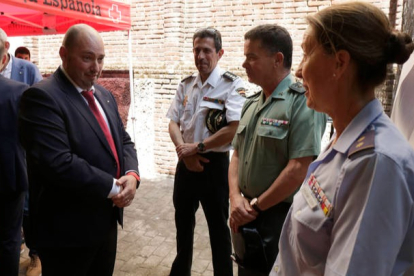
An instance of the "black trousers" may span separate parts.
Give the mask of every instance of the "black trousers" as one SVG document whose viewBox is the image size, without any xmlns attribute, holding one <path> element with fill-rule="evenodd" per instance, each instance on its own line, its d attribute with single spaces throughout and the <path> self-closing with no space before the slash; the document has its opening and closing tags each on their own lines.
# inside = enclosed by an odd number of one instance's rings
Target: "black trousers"
<svg viewBox="0 0 414 276">
<path fill-rule="evenodd" d="M 201 202 L 208 225 L 212 254 L 214 273 L 217 276 L 232 276 L 231 245 L 230 231 L 228 226 L 229 208 L 229 199 L 228 176 L 229 157 L 227 153 L 208 153 L 202 155 L 211 161 L 205 164 L 203 172 L 192 172 L 187 169 L 184 163 L 180 161 L 177 166 L 174 185 L 173 200 L 175 211 L 175 218 L 177 233 L 177 255 L 172 265 L 170 276 L 187 276 L 191 275 L 191 270 L 193 251 L 193 243 L 195 223 L 195 214 Z"/>
<path fill-rule="evenodd" d="M 38 246 L 38 252 L 42 265 L 42 276 L 93 276 L 97 275 L 102 276 L 112 276 L 114 268 L 115 262 L 117 242 L 117 222 L 114 218 L 112 227 L 107 239 L 96 245 L 81 247 L 46 247 Z"/>
<path fill-rule="evenodd" d="M 31 257 L 35 255 L 38 255 L 36 243 L 35 238 L 33 234 L 33 227 L 34 227 L 31 222 L 29 215 L 29 195 L 27 192 L 25 199 L 24 209 L 23 218 L 23 228 L 26 247 L 29 249 L 29 256 Z"/>
<path fill-rule="evenodd" d="M 17 276 L 19 272 L 20 251 L 21 241 L 21 232 L 23 213 L 24 200 L 26 192 L 22 192 L 18 193 L 14 193 L 0 194 L 0 276 Z"/>
<path fill-rule="evenodd" d="M 272 268 L 278 254 L 278 245 L 280 236 L 283 226 L 286 217 L 292 203 L 282 202 L 260 213 L 258 217 L 253 221 L 245 225 L 248 228 L 256 228 L 262 239 L 264 244 L 264 251 L 266 262 L 267 264 L 260 268 L 267 272 L 260 271 L 250 268 L 246 268 L 239 265 L 238 268 L 238 276 L 264 276 L 269 274 Z M 240 236 L 240 233 L 232 233 L 233 241 L 235 240 L 236 236 Z M 244 240 L 247 244 L 248 241 Z"/>
</svg>

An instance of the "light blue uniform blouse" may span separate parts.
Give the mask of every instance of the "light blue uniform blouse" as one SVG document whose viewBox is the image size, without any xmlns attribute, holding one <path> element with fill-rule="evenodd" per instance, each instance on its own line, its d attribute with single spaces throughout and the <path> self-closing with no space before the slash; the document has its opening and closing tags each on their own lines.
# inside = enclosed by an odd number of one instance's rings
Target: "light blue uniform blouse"
<svg viewBox="0 0 414 276">
<path fill-rule="evenodd" d="M 380 102 L 375 99 L 365 106 L 346 128 L 333 147 L 327 147 L 310 166 L 300 191 L 296 194 L 283 228 L 279 244 L 279 254 L 270 275 L 353 275 L 400 275 L 414 262 L 414 151 L 383 111 Z M 315 178 L 320 189 L 312 190 L 308 181 Z M 329 212 L 324 212 L 322 207 L 331 206 Z"/>
</svg>

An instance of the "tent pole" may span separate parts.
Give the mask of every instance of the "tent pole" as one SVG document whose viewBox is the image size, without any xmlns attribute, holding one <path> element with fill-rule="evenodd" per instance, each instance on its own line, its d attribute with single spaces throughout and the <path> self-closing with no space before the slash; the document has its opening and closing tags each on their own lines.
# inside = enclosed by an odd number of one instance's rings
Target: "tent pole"
<svg viewBox="0 0 414 276">
<path fill-rule="evenodd" d="M 135 125 L 136 120 L 135 115 L 135 104 L 134 83 L 133 73 L 132 58 L 132 44 L 131 31 L 129 28 L 128 33 L 128 52 L 129 68 L 130 88 L 130 99 L 131 97 L 130 109 L 129 111 L 131 115 L 130 117 L 132 121 L 132 134 L 130 134 L 134 143 L 136 142 Z"/>
</svg>

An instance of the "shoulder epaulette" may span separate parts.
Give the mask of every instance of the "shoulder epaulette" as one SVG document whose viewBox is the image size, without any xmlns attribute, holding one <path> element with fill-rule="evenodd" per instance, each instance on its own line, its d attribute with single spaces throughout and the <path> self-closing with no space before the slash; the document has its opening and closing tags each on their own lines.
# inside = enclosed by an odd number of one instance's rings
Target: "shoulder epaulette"
<svg viewBox="0 0 414 276">
<path fill-rule="evenodd" d="M 247 97 L 247 99 L 253 99 L 258 97 L 261 93 L 260 89 L 259 91 L 258 91 L 255 93 Z"/>
<path fill-rule="evenodd" d="M 375 130 L 373 129 L 367 131 L 356 140 L 351 146 L 348 152 L 348 158 L 349 158 L 356 153 L 364 151 L 364 150 L 373 149 L 375 148 Z"/>
<path fill-rule="evenodd" d="M 224 77 L 227 79 L 231 81 L 235 81 L 238 77 L 238 76 L 228 71 L 227 71 L 223 74 L 223 78 Z"/>
<path fill-rule="evenodd" d="M 192 74 L 188 76 L 181 80 L 181 82 L 183 82 L 190 78 L 196 77 Z"/>
<path fill-rule="evenodd" d="M 292 90 L 298 93 L 302 94 L 306 91 L 302 84 L 303 83 L 297 82 L 292 84 L 288 87 Z"/>
<path fill-rule="evenodd" d="M 242 117 L 246 111 L 250 106 L 252 104 L 255 102 L 255 98 L 256 98 L 262 93 L 259 91 L 257 92 L 252 95 L 248 96 L 246 101 L 245 102 L 245 103 L 242 108 L 241 115 Z"/>
</svg>

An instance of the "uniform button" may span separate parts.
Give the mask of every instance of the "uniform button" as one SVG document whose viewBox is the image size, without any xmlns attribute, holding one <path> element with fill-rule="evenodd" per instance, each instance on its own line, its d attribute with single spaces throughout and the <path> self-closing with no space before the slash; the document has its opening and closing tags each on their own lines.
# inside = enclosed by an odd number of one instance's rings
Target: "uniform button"
<svg viewBox="0 0 414 276">
<path fill-rule="evenodd" d="M 275 267 L 274 265 L 274 270 L 275 272 L 279 272 L 279 267 L 277 264 Z"/>
<path fill-rule="evenodd" d="M 248 163 L 246 160 L 245 162 L 246 166 Z"/>
<path fill-rule="evenodd" d="M 117 163 L 114 163 L 114 168 L 117 168 Z"/>
</svg>

